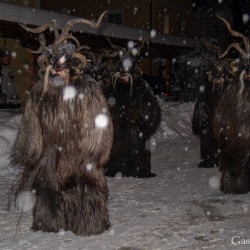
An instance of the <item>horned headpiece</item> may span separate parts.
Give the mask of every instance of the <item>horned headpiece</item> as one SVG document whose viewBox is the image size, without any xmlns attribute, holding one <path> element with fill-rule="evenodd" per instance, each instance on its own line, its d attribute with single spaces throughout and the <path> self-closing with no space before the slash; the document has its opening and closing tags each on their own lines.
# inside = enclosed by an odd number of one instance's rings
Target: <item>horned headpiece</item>
<svg viewBox="0 0 250 250">
<path fill-rule="evenodd" d="M 37 54 L 41 54 L 38 58 L 38 64 L 40 68 L 38 74 L 41 80 L 45 80 L 44 89 L 46 91 L 46 84 L 49 72 L 52 72 L 52 74 L 59 74 L 63 79 L 63 75 L 59 73 L 64 73 L 70 70 L 74 70 L 74 75 L 76 78 L 87 65 L 87 58 L 79 52 L 84 49 L 89 49 L 89 46 L 81 46 L 79 42 L 76 37 L 69 33 L 70 29 L 76 24 L 86 24 L 93 28 L 97 29 L 100 25 L 103 18 L 108 11 L 104 11 L 98 19 L 96 23 L 85 19 L 74 19 L 67 22 L 60 32 L 55 19 L 37 28 L 29 28 L 22 24 L 19 25 L 27 31 L 34 33 L 39 33 L 39 40 L 40 46 L 38 50 L 32 52 Z M 53 30 L 55 38 L 53 43 L 48 46 L 46 44 L 46 40 L 45 36 L 43 32 L 48 29 Z"/>
<path fill-rule="evenodd" d="M 221 54 L 219 58 L 222 58 L 226 56 L 231 48 L 235 48 L 239 52 L 243 59 L 249 61 L 250 57 L 250 46 L 249 39 L 241 33 L 236 31 L 232 30 L 230 23 L 225 19 L 219 16 L 217 17 L 222 20 L 225 24 L 227 28 L 232 35 L 232 36 L 237 37 L 243 38 L 242 39 L 244 44 L 244 48 L 241 48 L 240 44 L 237 42 L 233 42 L 226 50 L 223 54 Z"/>
<path fill-rule="evenodd" d="M 146 41 L 145 39 L 141 41 L 141 45 L 140 45 L 136 47 L 135 45 L 136 45 L 133 41 L 129 41 L 128 44 L 127 48 L 122 47 L 116 45 L 111 42 L 109 38 L 106 38 L 108 41 L 111 47 L 114 50 L 111 54 L 110 52 L 106 50 L 105 55 L 103 56 L 111 58 L 117 58 L 118 56 L 118 59 L 116 67 L 116 71 L 113 75 L 112 80 L 112 82 L 114 89 L 118 78 L 121 80 L 119 81 L 125 82 L 130 84 L 130 93 L 132 93 L 132 91 L 134 79 L 138 77 L 138 72 L 136 71 L 139 71 L 137 63 L 138 58 L 141 54 L 141 51 Z M 142 73 L 140 72 L 139 76 Z"/>
<path fill-rule="evenodd" d="M 230 45 L 229 46 L 224 53 L 219 56 L 220 59 L 226 56 L 231 48 L 234 48 L 240 53 L 241 57 L 241 68 L 239 78 L 240 88 L 238 94 L 237 93 L 238 99 L 242 95 L 245 85 L 246 81 L 250 82 L 250 43 L 248 38 L 241 33 L 236 31 L 232 30 L 231 26 L 228 21 L 223 18 L 219 16 L 217 17 L 222 20 L 225 24 L 227 28 L 232 35 L 232 36 L 242 38 L 244 47 L 242 48 L 238 42 L 234 42 Z M 237 61 L 238 60 L 235 60 L 230 63 L 236 65 Z"/>
</svg>

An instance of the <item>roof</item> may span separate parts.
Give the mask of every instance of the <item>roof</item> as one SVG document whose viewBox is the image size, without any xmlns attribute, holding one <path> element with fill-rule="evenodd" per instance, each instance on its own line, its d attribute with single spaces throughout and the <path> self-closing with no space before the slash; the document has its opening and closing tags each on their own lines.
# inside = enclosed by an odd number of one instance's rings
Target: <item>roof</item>
<svg viewBox="0 0 250 250">
<path fill-rule="evenodd" d="M 105 37 L 109 37 L 118 43 L 124 44 L 129 40 L 138 41 L 142 38 L 147 38 L 149 42 L 149 53 L 151 57 L 174 57 L 178 50 L 188 48 L 192 48 L 196 46 L 195 40 L 191 38 L 158 33 L 152 38 L 149 30 L 138 29 L 122 25 L 106 23 L 102 22 L 99 29 L 97 31 L 86 24 L 76 25 L 72 31 L 82 44 L 88 45 L 91 49 L 104 47 L 109 48 L 108 44 Z M 18 39 L 27 44 L 37 43 L 37 39 L 34 38 L 34 34 L 31 34 L 23 30 L 18 23 L 34 26 L 35 27 L 40 26 L 52 20 L 56 20 L 58 27 L 61 28 L 70 20 L 80 18 L 82 17 L 75 16 L 49 11 L 0 2 L 0 7 L 1 11 L 0 14 L 1 36 L 7 38 Z"/>
</svg>

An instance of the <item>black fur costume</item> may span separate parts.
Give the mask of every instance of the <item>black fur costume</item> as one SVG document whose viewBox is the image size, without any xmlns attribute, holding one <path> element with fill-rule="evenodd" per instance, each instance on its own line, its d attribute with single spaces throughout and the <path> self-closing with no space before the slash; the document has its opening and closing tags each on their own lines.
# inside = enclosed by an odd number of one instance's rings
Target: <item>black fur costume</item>
<svg viewBox="0 0 250 250">
<path fill-rule="evenodd" d="M 123 54 L 118 61 L 117 66 L 117 71 L 114 73 L 112 78 L 113 84 L 105 89 L 105 94 L 109 103 L 114 127 L 114 140 L 109 161 L 108 161 L 105 172 L 107 176 L 115 176 L 116 174 L 127 177 L 129 176 L 141 178 L 146 178 L 155 176 L 155 174 L 151 172 L 151 152 L 149 139 L 155 132 L 160 122 L 161 113 L 160 112 L 160 108 L 156 98 L 148 83 L 139 77 L 138 77 L 136 69 L 136 61 L 127 50 Z"/>
<path fill-rule="evenodd" d="M 32 229 L 50 232 L 57 232 L 61 229 L 69 230 L 78 235 L 87 235 L 98 234 L 108 229 L 110 225 L 107 207 L 108 189 L 103 167 L 108 159 L 112 144 L 113 128 L 107 103 L 102 91 L 95 80 L 89 76 L 81 73 L 87 64 L 84 57 L 77 51 L 74 45 L 68 42 L 67 27 L 56 39 L 54 45 L 47 47 L 41 46 L 44 50 L 38 61 L 41 67 L 40 74 L 42 78 L 40 82 L 35 84 L 31 90 L 30 94 L 11 154 L 12 161 L 21 165 L 21 170 L 17 180 L 13 187 L 16 197 L 23 191 L 29 190 L 35 194 L 35 202 L 33 210 L 33 222 Z M 97 127 L 95 118 L 100 114 L 106 117 L 108 122 L 107 127 Z M 64 92 L 68 86 L 71 90 L 69 94 Z"/>
<path fill-rule="evenodd" d="M 218 103 L 219 98 L 228 84 L 232 80 L 226 79 L 226 75 L 230 75 L 228 73 L 227 65 L 217 65 L 212 67 L 208 78 L 204 80 L 204 85 L 200 87 L 201 91 L 195 106 L 192 119 L 192 129 L 194 134 L 199 136 L 200 140 L 200 154 L 201 160 L 198 167 L 203 168 L 208 168 L 215 167 L 219 165 L 218 144 L 214 136 L 213 125 L 212 126 L 215 109 Z"/>
</svg>

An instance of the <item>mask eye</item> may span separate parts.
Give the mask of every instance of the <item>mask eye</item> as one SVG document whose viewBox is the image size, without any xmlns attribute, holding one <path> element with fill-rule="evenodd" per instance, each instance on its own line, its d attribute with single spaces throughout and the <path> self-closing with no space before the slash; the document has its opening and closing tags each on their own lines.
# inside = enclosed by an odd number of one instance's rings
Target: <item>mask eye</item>
<svg viewBox="0 0 250 250">
<path fill-rule="evenodd" d="M 66 62 L 66 58 L 65 55 L 61 57 L 58 61 L 58 63 L 62 65 L 63 64 Z"/>
</svg>

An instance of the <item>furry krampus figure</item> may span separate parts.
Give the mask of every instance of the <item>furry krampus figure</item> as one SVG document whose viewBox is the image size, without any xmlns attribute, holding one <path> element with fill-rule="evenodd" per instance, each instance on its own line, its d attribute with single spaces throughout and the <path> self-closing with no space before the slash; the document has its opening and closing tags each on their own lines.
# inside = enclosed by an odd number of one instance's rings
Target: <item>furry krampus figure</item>
<svg viewBox="0 0 250 250">
<path fill-rule="evenodd" d="M 114 140 L 109 161 L 108 162 L 106 168 L 106 176 L 114 176 L 117 174 L 128 177 L 128 176 L 141 178 L 152 177 L 156 175 L 151 172 L 151 152 L 149 139 L 156 130 L 159 124 L 161 115 L 159 105 L 148 83 L 139 77 L 140 71 L 136 70 L 138 69 L 136 58 L 132 56 L 131 52 L 137 51 L 137 56 L 139 52 L 139 48 L 134 47 L 132 51 L 130 50 L 127 51 L 123 49 L 115 54 L 120 56 L 117 64 L 116 71 L 111 75 L 112 79 L 112 83 L 109 88 L 105 87 L 105 94 L 109 102 L 114 128 Z M 113 45 L 113 47 L 117 49 L 117 47 Z"/>
<path fill-rule="evenodd" d="M 243 38 L 245 49 L 241 48 L 238 43 L 231 44 L 227 50 L 221 55 L 221 59 L 228 53 L 229 49 L 233 47 L 239 51 L 242 57 L 242 62 L 239 76 L 227 88 L 222 94 L 215 112 L 215 116 L 213 125 L 215 136 L 219 143 L 221 148 L 220 159 L 220 169 L 222 173 L 220 187 L 224 193 L 236 194 L 240 194 L 249 192 L 250 184 L 250 79 L 249 56 L 249 39 L 242 34 L 232 30 L 229 23 L 225 19 L 221 18 L 225 23 L 228 29 L 231 33 L 234 36 Z"/>
<path fill-rule="evenodd" d="M 41 32 L 50 27 L 50 23 L 36 29 L 24 28 L 28 31 L 40 34 L 41 47 L 38 51 L 42 53 L 38 60 L 40 67 L 39 75 L 43 78 L 31 88 L 30 94 L 11 155 L 13 162 L 22 165 L 21 173 L 14 186 L 16 197 L 21 191 L 30 190 L 35 194 L 35 202 L 33 210 L 33 222 L 32 229 L 50 232 L 57 232 L 61 229 L 70 230 L 77 235 L 87 235 L 98 234 L 108 229 L 110 225 L 107 207 L 108 189 L 103 167 L 108 159 L 112 145 L 113 127 L 106 99 L 96 81 L 88 75 L 81 73 L 85 70 L 86 58 L 79 53 L 80 47 L 77 39 L 68 33 L 73 24 L 78 23 L 89 23 L 79 18 L 70 21 L 65 25 L 60 34 L 54 22 L 52 22 L 56 38 L 53 44 L 47 47 L 44 35 Z M 92 22 L 88 24 L 96 27 Z M 69 43 L 70 39 L 75 43 Z"/>
<path fill-rule="evenodd" d="M 228 84 L 232 81 L 232 77 L 228 78 L 231 75 L 228 69 L 228 63 L 223 61 L 212 66 L 211 70 L 208 73 L 208 79 L 204 79 L 204 85 L 200 87 L 200 94 L 195 106 L 192 119 L 192 129 L 194 134 L 199 136 L 200 140 L 200 152 L 201 160 L 198 167 L 203 168 L 207 168 L 214 167 L 218 166 L 219 157 L 218 156 L 218 144 L 214 136 L 213 127 L 212 125 L 215 109 L 218 103 L 219 98 Z"/>
</svg>

